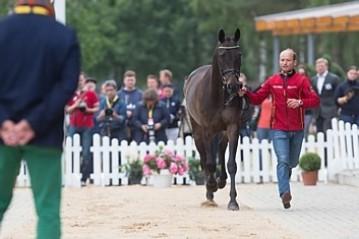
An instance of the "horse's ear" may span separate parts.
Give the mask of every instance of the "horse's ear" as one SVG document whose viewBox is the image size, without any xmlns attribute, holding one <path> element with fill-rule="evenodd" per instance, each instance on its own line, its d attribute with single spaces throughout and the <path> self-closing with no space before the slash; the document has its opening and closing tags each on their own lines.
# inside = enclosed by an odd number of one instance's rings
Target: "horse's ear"
<svg viewBox="0 0 359 239">
<path fill-rule="evenodd" d="M 218 39 L 220 43 L 223 43 L 225 40 L 225 33 L 223 29 L 220 29 L 218 35 Z"/>
<path fill-rule="evenodd" d="M 240 40 L 240 30 L 237 28 L 234 35 L 234 41 L 237 42 Z"/>
</svg>

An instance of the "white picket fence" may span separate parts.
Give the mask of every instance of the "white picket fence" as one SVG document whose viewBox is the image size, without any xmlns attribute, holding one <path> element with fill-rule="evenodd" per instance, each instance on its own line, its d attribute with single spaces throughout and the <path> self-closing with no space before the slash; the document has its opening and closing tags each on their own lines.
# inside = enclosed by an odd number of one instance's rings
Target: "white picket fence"
<svg viewBox="0 0 359 239">
<path fill-rule="evenodd" d="M 303 144 L 301 154 L 308 152 L 316 152 L 321 156 L 322 162 L 322 167 L 319 172 L 319 180 L 325 182 L 333 179 L 337 173 L 345 169 L 359 169 L 359 131 L 356 125 L 345 124 L 333 118 L 332 125 L 332 129 L 327 131 L 325 138 L 323 133 L 317 133 L 316 139 L 312 134 Z M 142 143 L 138 145 L 134 142 L 130 144 L 123 140 L 120 144 L 116 138 L 111 141 L 107 136 L 102 138 L 98 135 L 94 135 L 91 151 L 93 154 L 93 162 L 94 170 L 91 176 L 95 185 L 101 186 L 114 185 L 127 185 L 128 179 L 125 173 L 120 171 L 119 156 L 121 159 L 121 164 L 125 164 L 129 159 L 138 157 L 142 159 L 147 152 L 153 153 L 159 145 Z M 276 182 L 276 165 L 277 159 L 273 149 L 272 144 L 265 140 L 259 143 L 257 138 L 251 139 L 244 137 L 242 141 L 238 146 L 238 150 L 236 156 L 237 167 L 236 182 L 241 183 Z M 80 139 L 77 134 L 73 138 L 67 137 L 65 144 L 63 158 L 63 185 L 68 186 L 80 187 L 81 175 L 80 170 L 81 152 Z M 164 147 L 172 150 L 183 156 L 188 157 L 195 155 L 197 159 L 199 156 L 191 137 L 188 137 L 184 140 L 179 138 L 176 143 L 169 141 Z M 17 186 L 29 186 L 29 178 L 27 174 L 26 165 L 23 163 L 17 181 Z M 181 176 L 175 176 L 173 181 L 178 184 L 191 183 L 188 174 Z M 300 170 L 298 167 L 293 170 L 291 181 L 301 181 Z M 259 165 L 260 152 L 262 155 L 262 169 Z M 226 153 L 226 158 L 228 158 L 228 149 Z"/>
</svg>

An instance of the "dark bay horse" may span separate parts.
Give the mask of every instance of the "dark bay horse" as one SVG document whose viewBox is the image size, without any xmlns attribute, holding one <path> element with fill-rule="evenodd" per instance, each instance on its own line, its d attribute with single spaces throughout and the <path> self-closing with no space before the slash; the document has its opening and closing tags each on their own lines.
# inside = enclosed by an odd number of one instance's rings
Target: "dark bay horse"
<svg viewBox="0 0 359 239">
<path fill-rule="evenodd" d="M 218 37 L 219 41 L 214 53 L 212 64 L 199 67 L 190 74 L 185 83 L 184 87 L 184 91 L 188 113 L 190 117 L 195 143 L 200 155 L 201 164 L 206 173 L 206 195 L 208 202 L 213 202 L 213 194 L 219 188 L 225 188 L 227 176 L 225 169 L 225 160 L 224 155 L 229 141 L 229 158 L 227 166 L 231 181 L 229 210 L 239 210 L 239 206 L 236 200 L 235 176 L 237 169 L 236 159 L 236 154 L 239 137 L 240 126 L 243 121 L 243 112 L 246 101 L 243 97 L 239 97 L 237 91 L 243 86 L 239 81 L 241 62 L 241 53 L 239 44 L 240 32 L 238 28 L 233 37 L 226 37 L 223 30 L 219 30 Z M 221 165 L 221 174 L 216 178 L 216 158 L 218 152 L 219 162 Z"/>
</svg>

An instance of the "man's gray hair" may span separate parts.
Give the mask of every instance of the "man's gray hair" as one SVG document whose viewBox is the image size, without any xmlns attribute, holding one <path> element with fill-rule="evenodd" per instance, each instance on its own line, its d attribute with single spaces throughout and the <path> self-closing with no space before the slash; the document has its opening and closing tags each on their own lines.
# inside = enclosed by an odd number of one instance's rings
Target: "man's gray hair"
<svg viewBox="0 0 359 239">
<path fill-rule="evenodd" d="M 115 80 L 108 80 L 106 81 L 105 81 L 104 85 L 106 86 L 104 87 L 110 86 L 115 87 L 113 88 L 117 89 L 117 84 Z"/>
</svg>

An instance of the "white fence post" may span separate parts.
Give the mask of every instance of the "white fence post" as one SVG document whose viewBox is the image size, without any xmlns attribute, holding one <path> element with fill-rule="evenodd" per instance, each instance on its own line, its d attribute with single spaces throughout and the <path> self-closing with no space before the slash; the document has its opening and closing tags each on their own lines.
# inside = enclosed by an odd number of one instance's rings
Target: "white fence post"
<svg viewBox="0 0 359 239">
<path fill-rule="evenodd" d="M 97 134 L 93 136 L 93 144 L 91 148 L 93 155 L 93 173 L 91 177 L 94 181 L 95 185 L 100 186 L 111 185 L 119 185 L 120 179 L 122 185 L 128 185 L 128 177 L 124 171 L 121 171 L 121 165 L 125 165 L 129 159 L 133 159 L 138 158 L 142 160 L 147 153 L 153 153 L 161 146 L 187 158 L 194 156 L 198 159 L 199 155 L 192 138 L 187 136 L 185 140 L 179 139 L 175 142 L 169 141 L 166 146 L 162 141 L 157 146 L 154 142 L 148 145 L 144 143 L 138 144 L 135 142 L 127 143 L 127 141 L 122 141 L 120 146 L 117 139 L 110 140 L 108 137 L 101 137 Z M 308 151 L 318 153 L 321 158 L 321 168 L 319 172 L 319 180 L 324 182 L 335 179 L 335 175 L 342 170 L 347 169 L 359 169 L 359 133 L 358 126 L 346 124 L 333 118 L 332 123 L 332 129 L 328 130 L 325 135 L 322 133 L 318 133 L 316 139 L 311 134 L 303 144 L 301 155 Z M 277 182 L 276 173 L 276 169 L 277 159 L 272 144 L 267 140 L 263 140 L 259 144 L 258 139 L 254 138 L 251 143 L 249 137 L 244 137 L 241 144 L 239 139 L 236 157 L 237 166 L 236 183 L 242 183 L 261 182 Z M 80 187 L 81 172 L 80 174 L 81 154 L 82 148 L 80 142 L 80 136 L 77 134 L 72 137 L 67 137 L 64 145 L 63 162 L 63 185 L 70 186 Z M 25 187 L 30 186 L 29 175 L 27 171 L 26 163 L 22 162 L 19 174 L 16 183 L 17 186 Z M 175 175 L 177 184 L 187 183 L 191 183 L 187 172 L 184 176 Z M 298 166 L 293 171 L 291 181 L 297 181 L 300 179 L 300 171 Z M 228 146 L 225 154 L 226 162 L 228 162 Z M 144 176 L 143 183 L 152 184 Z M 262 162 L 260 168 L 260 157 Z M 327 163 L 325 166 L 325 159 Z"/>
</svg>

